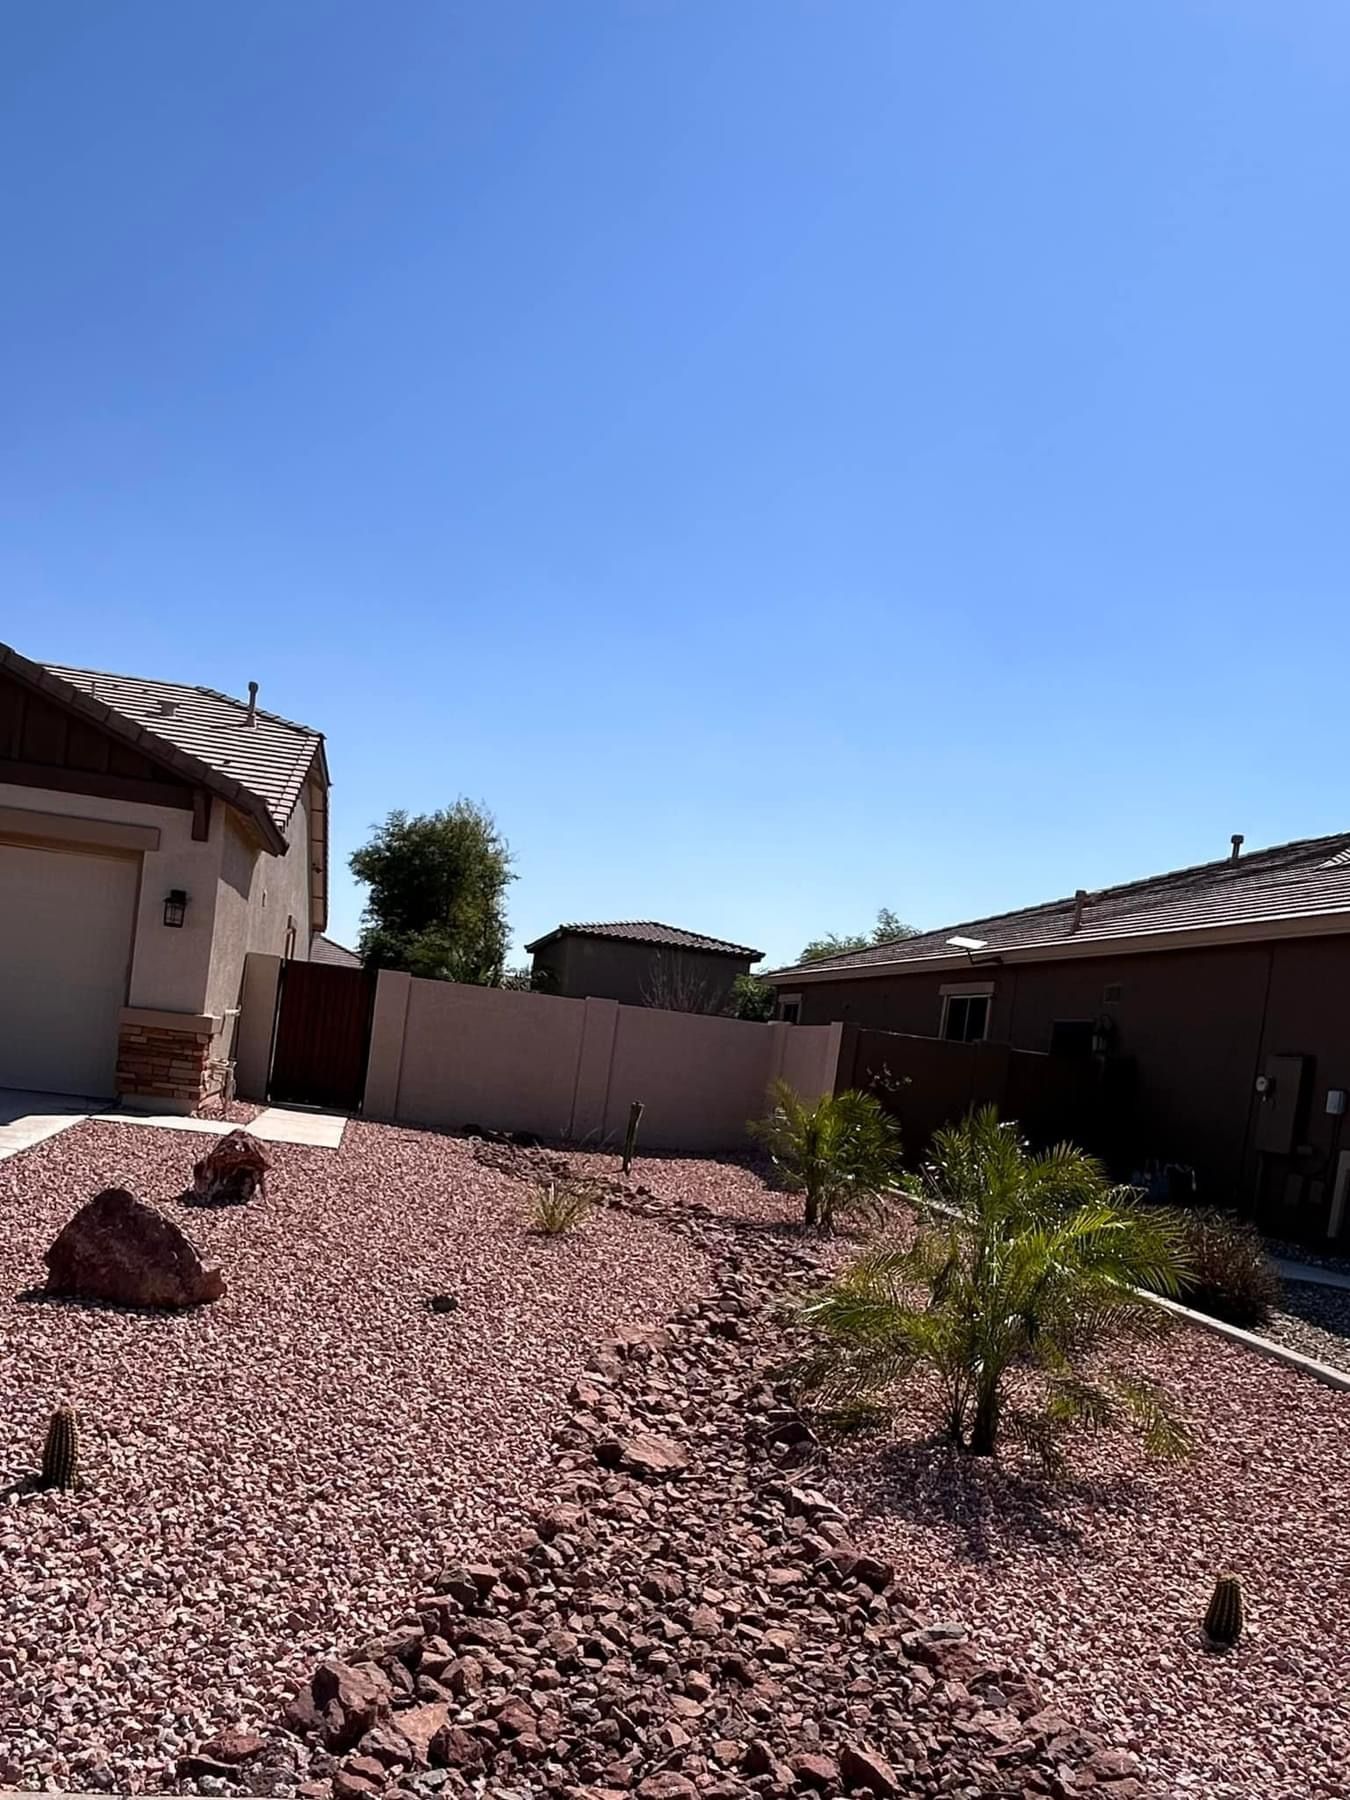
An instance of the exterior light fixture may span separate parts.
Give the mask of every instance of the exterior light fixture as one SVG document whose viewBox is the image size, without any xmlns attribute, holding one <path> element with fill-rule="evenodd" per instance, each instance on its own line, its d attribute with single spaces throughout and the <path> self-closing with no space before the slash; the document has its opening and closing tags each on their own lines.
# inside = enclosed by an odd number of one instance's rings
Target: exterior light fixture
<svg viewBox="0 0 1350 1800">
<path fill-rule="evenodd" d="M 163 922 L 166 927 L 183 928 L 188 897 L 184 890 L 174 889 L 168 892 L 163 902 Z"/>
</svg>

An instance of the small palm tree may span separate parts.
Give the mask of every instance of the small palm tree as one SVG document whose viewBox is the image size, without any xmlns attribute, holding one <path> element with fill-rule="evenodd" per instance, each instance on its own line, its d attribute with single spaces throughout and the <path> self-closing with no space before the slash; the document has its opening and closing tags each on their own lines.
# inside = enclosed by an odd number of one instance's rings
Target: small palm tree
<svg viewBox="0 0 1350 1800">
<path fill-rule="evenodd" d="M 1069 1144 L 1035 1157 L 1016 1132 L 989 1107 L 934 1137 L 930 1160 L 910 1195 L 919 1210 L 919 1229 L 908 1247 L 888 1243 L 866 1255 L 805 1309 L 823 1339 L 813 1378 L 828 1395 L 853 1402 L 890 1387 L 922 1363 L 936 1370 L 943 1392 L 950 1439 L 975 1454 L 993 1454 L 1003 1428 L 1029 1442 L 1049 1462 L 1059 1461 L 1055 1440 L 1062 1429 L 1075 1424 L 1100 1427 L 1127 1420 L 1140 1425 L 1153 1452 L 1178 1455 L 1186 1436 L 1169 1416 L 1155 1387 L 1094 1363 L 1094 1375 L 1083 1369 L 1087 1354 L 1113 1338 L 1157 1338 L 1172 1321 L 1135 1290 L 1176 1294 L 1183 1274 L 1181 1226 L 1172 1215 L 1140 1206 L 1132 1189 L 1111 1186 L 1098 1162 Z M 1017 1370 L 1036 1370 L 1044 1400 L 1034 1411 L 1013 1404 L 1009 1390 Z"/>
<path fill-rule="evenodd" d="M 876 1217 L 882 1209 L 882 1196 L 895 1184 L 900 1172 L 900 1136 L 897 1124 L 871 1095 L 851 1090 L 807 1102 L 784 1082 L 776 1082 L 773 1091 L 773 1109 L 767 1118 L 750 1126 L 791 1189 L 804 1193 L 804 1227 L 830 1233 L 837 1210 L 851 1208 Z"/>
</svg>

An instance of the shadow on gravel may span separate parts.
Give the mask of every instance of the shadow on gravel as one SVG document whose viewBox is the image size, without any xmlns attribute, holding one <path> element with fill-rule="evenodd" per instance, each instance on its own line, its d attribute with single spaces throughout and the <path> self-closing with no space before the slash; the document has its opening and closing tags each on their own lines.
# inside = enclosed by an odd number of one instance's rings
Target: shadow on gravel
<svg viewBox="0 0 1350 1800">
<path fill-rule="evenodd" d="M 1074 1477 L 1072 1473 L 1052 1476 L 960 1453 L 943 1437 L 857 1448 L 847 1473 L 853 1507 L 867 1517 L 902 1519 L 920 1528 L 941 1529 L 955 1536 L 963 1560 L 979 1564 L 996 1563 L 1003 1555 L 1041 1545 L 1050 1557 L 1077 1553 L 1084 1534 L 1065 1517 L 1082 1506 L 1095 1514 L 1128 1512 L 1140 1505 L 1145 1491 L 1138 1479 L 1123 1474 L 1110 1479 Z"/>
<path fill-rule="evenodd" d="M 1340 1289 L 1319 1284 L 1285 1281 L 1277 1311 L 1342 1339 L 1350 1340 L 1350 1289 Z"/>
</svg>

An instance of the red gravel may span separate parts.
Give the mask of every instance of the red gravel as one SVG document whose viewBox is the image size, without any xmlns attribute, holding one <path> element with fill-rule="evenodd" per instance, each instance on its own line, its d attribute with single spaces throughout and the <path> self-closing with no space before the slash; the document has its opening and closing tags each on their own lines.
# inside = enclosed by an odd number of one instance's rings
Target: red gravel
<svg viewBox="0 0 1350 1800">
<path fill-rule="evenodd" d="M 526 1233 L 528 1190 L 475 1161 L 469 1143 L 436 1135 L 353 1123 L 339 1152 L 269 1144 L 268 1198 L 239 1210 L 178 1207 L 202 1139 L 192 1135 L 88 1122 L 0 1165 L 0 1322 L 6 1350 L 0 1393 L 0 1470 L 8 1483 L 34 1468 L 48 1411 L 67 1397 L 83 1418 L 88 1489 L 76 1495 L 11 1494 L 0 1515 L 0 1782 L 157 1788 L 172 1784 L 174 1759 L 221 1725 L 272 1721 L 290 1683 L 323 1655 L 390 1624 L 435 1567 L 497 1544 L 530 1505 L 565 1391 L 591 1344 L 625 1321 L 657 1322 L 707 1285 L 707 1261 L 687 1242 L 614 1211 L 594 1216 L 576 1237 L 547 1243 Z M 41 1253 L 80 1202 L 110 1183 L 167 1205 L 230 1285 L 224 1300 L 194 1313 L 165 1318 L 15 1298 L 45 1276 Z M 430 1313 L 425 1296 L 449 1290 L 460 1298 L 458 1312 Z"/>
<path fill-rule="evenodd" d="M 1350 1526 L 1350 1398 L 1204 1333 L 1182 1327 L 1162 1352 L 1165 1379 L 1199 1442 L 1192 1460 L 1175 1468 L 1151 1463 L 1119 1435 L 1087 1440 L 1074 1454 L 1068 1479 L 1049 1484 L 1012 1448 L 992 1462 L 961 1458 L 928 1443 L 936 1413 L 921 1382 L 904 1398 L 893 1439 L 864 1441 L 835 1461 L 834 1499 L 868 1517 L 860 1541 L 892 1559 L 922 1607 L 970 1622 L 984 1644 L 1005 1651 L 1042 1678 L 1049 1695 L 1077 1720 L 1134 1749 L 1170 1792 L 1218 1800 L 1343 1800 L 1350 1791 Z M 1239 1572 L 1248 1602 L 1249 1632 L 1236 1652 L 1219 1656 L 1202 1649 L 1196 1631 L 1217 1571 Z"/>
</svg>

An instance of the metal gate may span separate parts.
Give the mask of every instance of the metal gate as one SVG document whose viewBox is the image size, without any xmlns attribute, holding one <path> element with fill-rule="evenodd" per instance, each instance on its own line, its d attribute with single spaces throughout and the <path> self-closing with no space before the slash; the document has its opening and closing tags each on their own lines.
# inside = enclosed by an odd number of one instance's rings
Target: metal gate
<svg viewBox="0 0 1350 1800">
<path fill-rule="evenodd" d="M 354 1110 L 362 1104 L 377 976 L 376 972 L 317 963 L 288 961 L 282 964 L 278 1000 L 278 1012 L 268 1097 L 275 1103 L 293 1103 Z"/>
</svg>

